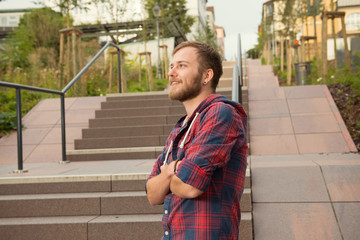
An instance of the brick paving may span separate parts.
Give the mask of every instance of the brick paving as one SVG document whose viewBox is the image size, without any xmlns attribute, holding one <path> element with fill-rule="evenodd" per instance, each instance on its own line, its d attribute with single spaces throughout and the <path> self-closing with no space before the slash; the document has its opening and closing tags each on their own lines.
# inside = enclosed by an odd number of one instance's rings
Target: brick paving
<svg viewBox="0 0 360 240">
<path fill-rule="evenodd" d="M 360 218 L 360 157 L 331 96 L 326 86 L 322 85 L 314 86 L 302 86 L 280 87 L 276 78 L 273 74 L 270 66 L 262 66 L 258 60 L 248 60 L 250 149 L 253 202 L 254 240 L 329 239 L 358 239 L 360 232 L 358 225 Z"/>
<path fill-rule="evenodd" d="M 248 60 L 248 78 L 250 142 L 250 162 L 252 182 L 254 233 L 255 240 L 328 239 L 358 239 L 360 232 L 358 225 L 360 221 L 360 157 L 331 96 L 326 86 L 304 86 L 280 87 L 269 66 L 262 66 L 258 60 Z M 122 171 L 146 174 L 151 168 L 154 160 L 124 161 L 86 162 L 76 162 L 69 164 L 57 164 L 61 159 L 59 99 L 48 99 L 42 101 L 24 117 L 23 122 L 26 128 L 23 132 L 24 152 L 24 168 L 29 170 L 28 173 L 17 175 L 10 172 L 17 167 L 16 133 L 0 139 L 0 181 L 11 181 L 15 178 L 30 177 L 35 178 L 53 176 L 114 174 Z M 91 97 L 87 98 L 66 98 L 67 146 L 68 151 L 74 149 L 74 139 L 81 139 L 81 129 L 88 127 L 88 119 L 94 117 L 96 109 L 100 109 L 100 103 L 106 99 L 103 97 Z"/>
</svg>

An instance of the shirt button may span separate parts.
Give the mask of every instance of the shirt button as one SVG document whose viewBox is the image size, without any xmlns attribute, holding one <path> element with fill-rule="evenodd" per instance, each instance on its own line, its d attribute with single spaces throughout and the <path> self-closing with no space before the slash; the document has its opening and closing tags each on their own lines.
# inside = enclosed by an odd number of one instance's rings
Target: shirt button
<svg viewBox="0 0 360 240">
<path fill-rule="evenodd" d="M 165 210 L 164 213 L 167 214 L 168 214 L 168 210 Z"/>
<path fill-rule="evenodd" d="M 170 234 L 169 233 L 168 231 L 165 231 L 165 234 L 166 236 Z"/>
</svg>

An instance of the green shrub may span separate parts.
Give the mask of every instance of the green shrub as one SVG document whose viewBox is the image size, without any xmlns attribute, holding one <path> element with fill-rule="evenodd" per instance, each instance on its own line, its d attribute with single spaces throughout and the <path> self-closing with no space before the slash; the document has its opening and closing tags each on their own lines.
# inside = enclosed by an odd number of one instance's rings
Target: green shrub
<svg viewBox="0 0 360 240">
<path fill-rule="evenodd" d="M 16 130 L 16 93 L 15 89 L 8 88 L 0 89 L 0 102 L 2 103 L 0 107 L 0 135 L 6 134 L 12 130 Z M 21 103 L 22 117 L 34 106 L 43 98 L 50 96 L 47 94 L 39 93 L 27 91 L 21 91 Z"/>
<path fill-rule="evenodd" d="M 12 112 L 13 113 L 8 113 L 0 112 L 0 135 L 2 135 L 6 134 L 12 130 L 16 130 L 17 128 L 16 114 Z"/>
</svg>

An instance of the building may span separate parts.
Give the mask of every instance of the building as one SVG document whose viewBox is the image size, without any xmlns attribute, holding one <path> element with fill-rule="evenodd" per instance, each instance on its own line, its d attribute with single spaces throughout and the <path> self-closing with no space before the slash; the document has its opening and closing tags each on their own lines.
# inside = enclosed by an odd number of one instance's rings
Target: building
<svg viewBox="0 0 360 240">
<path fill-rule="evenodd" d="M 200 31 L 205 34 L 205 30 L 207 26 L 207 15 L 206 8 L 207 0 L 187 0 L 187 4 L 188 14 L 189 15 L 195 18 L 195 22 L 191 28 L 191 33 L 187 34 L 188 41 L 189 40 L 194 40 L 194 35 L 196 35 L 198 31 Z"/>
<path fill-rule="evenodd" d="M 144 7 L 144 0 L 134 0 L 130 1 L 124 0 L 110 0 L 102 2 L 94 3 L 90 0 L 83 0 L 82 3 L 87 9 L 76 8 L 71 10 L 70 13 L 74 21 L 73 25 L 77 26 L 78 25 L 103 24 L 119 22 L 141 21 L 148 18 L 148 15 Z M 206 6 L 207 0 L 187 0 L 186 7 L 188 10 L 187 14 L 195 18 L 195 22 L 191 29 L 191 32 L 185 36 L 189 39 L 193 39 L 193 35 L 197 33 L 197 31 L 205 31 L 207 22 L 206 19 Z M 44 0 L 44 4 L 57 11 L 60 10 L 53 0 Z"/>
<path fill-rule="evenodd" d="M 291 1 L 283 0 L 285 1 L 271 0 L 263 4 L 261 34 L 263 41 L 263 56 L 268 63 L 272 63 L 276 57 L 280 57 L 282 52 L 281 47 L 285 48 L 286 43 L 295 48 L 292 54 L 295 62 L 302 61 L 309 61 L 316 56 L 320 55 L 322 43 L 322 28 L 323 24 L 322 17 L 322 11 L 330 12 L 329 14 L 336 12 L 345 12 L 345 21 L 346 35 L 348 39 L 348 45 L 350 52 L 352 49 L 352 54 L 359 49 L 360 27 L 360 4 L 359 0 L 321 0 L 312 0 L 310 6 L 305 6 L 301 0 L 295 0 L 291 10 L 291 16 L 286 19 L 283 18 L 286 6 Z M 332 20 L 327 21 L 327 46 L 328 60 L 333 60 L 335 56 L 335 43 L 332 37 L 335 35 L 337 51 L 343 51 L 344 45 L 342 35 L 343 31 L 340 17 L 335 17 L 333 22 Z M 312 15 L 312 10 L 315 14 L 315 19 Z M 333 28 L 336 34 L 332 34 Z M 313 4 L 318 2 L 318 6 Z"/>
<path fill-rule="evenodd" d="M 225 56 L 225 31 L 223 27 L 215 25 L 217 39 L 217 43 L 219 47 L 221 50 L 222 56 Z"/>
<path fill-rule="evenodd" d="M 0 41 L 5 39 L 12 30 L 17 27 L 19 23 L 22 16 L 32 8 L 36 8 L 40 7 L 37 5 L 32 2 L 28 2 L 24 4 L 23 5 L 22 3 L 20 8 L 18 2 L 16 2 L 12 0 L 3 0 L 1 1 L 0 2 Z"/>
<path fill-rule="evenodd" d="M 147 14 L 143 6 L 143 0 L 135 0 L 131 1 L 123 0 L 117 0 L 99 1 L 97 4 L 90 0 L 82 0 L 81 3 L 84 7 L 82 8 L 77 7 L 70 10 L 70 14 L 73 19 L 73 25 L 105 24 L 110 23 L 120 22 L 139 21 L 147 18 Z M 49 7 L 56 11 L 61 11 L 57 4 L 55 0 L 44 0 L 44 5 Z"/>
</svg>

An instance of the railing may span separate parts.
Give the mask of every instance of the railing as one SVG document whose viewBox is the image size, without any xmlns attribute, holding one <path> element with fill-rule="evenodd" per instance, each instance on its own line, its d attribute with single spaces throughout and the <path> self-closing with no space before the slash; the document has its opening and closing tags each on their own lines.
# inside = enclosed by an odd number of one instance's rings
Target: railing
<svg viewBox="0 0 360 240">
<path fill-rule="evenodd" d="M 241 38 L 239 33 L 238 37 L 237 54 L 237 63 L 233 68 L 233 75 L 232 94 L 232 100 L 235 101 L 236 101 L 242 104 L 242 96 L 243 76 L 243 68 L 241 44 Z"/>
<path fill-rule="evenodd" d="M 119 91 L 121 94 L 121 79 L 120 56 L 120 48 L 115 44 L 111 42 L 107 42 L 104 46 L 96 55 L 61 91 L 41 88 L 19 84 L 12 83 L 0 81 L 0 86 L 5 87 L 12 88 L 16 88 L 16 104 L 17 126 L 17 138 L 18 160 L 18 169 L 14 171 L 19 173 L 27 171 L 23 169 L 23 155 L 22 146 L 23 148 L 22 139 L 22 125 L 21 102 L 21 90 L 27 90 L 48 93 L 53 94 L 60 95 L 61 103 L 61 126 L 62 148 L 62 159 L 61 163 L 66 163 L 70 162 L 66 160 L 66 142 L 65 119 L 65 95 L 66 93 L 84 73 L 97 59 L 109 46 L 113 46 L 117 49 L 118 65 L 118 71 Z"/>
</svg>

